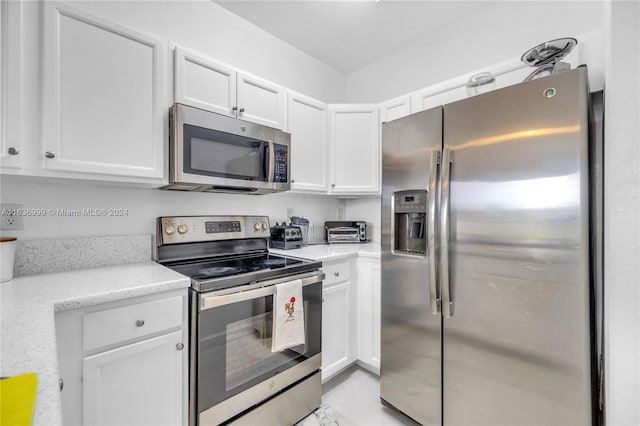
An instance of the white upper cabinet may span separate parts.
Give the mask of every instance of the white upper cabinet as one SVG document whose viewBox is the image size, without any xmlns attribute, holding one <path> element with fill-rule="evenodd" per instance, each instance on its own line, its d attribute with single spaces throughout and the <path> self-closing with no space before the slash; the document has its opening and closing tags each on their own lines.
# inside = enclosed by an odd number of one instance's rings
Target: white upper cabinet
<svg viewBox="0 0 640 426">
<path fill-rule="evenodd" d="M 236 98 L 236 70 L 191 51 L 176 46 L 175 51 L 175 102 L 234 117 L 236 116 L 237 103 Z"/>
<path fill-rule="evenodd" d="M 411 97 L 408 95 L 385 102 L 380 105 L 380 122 L 387 122 L 410 115 L 412 111 L 411 106 Z"/>
<path fill-rule="evenodd" d="M 0 151 L 0 163 L 2 167 L 19 168 L 24 155 L 21 151 L 20 119 L 21 103 L 20 91 L 21 83 L 21 51 L 20 28 L 22 2 L 8 2 L 2 1 L 0 5 Z"/>
<path fill-rule="evenodd" d="M 42 136 L 42 167 L 46 170 L 161 179 L 164 175 L 165 71 L 166 43 L 161 40 L 126 28 L 65 4 L 56 2 L 44 2 L 44 124 Z"/>
<path fill-rule="evenodd" d="M 329 106 L 330 126 L 330 168 L 331 172 L 330 193 L 340 195 L 377 194 L 380 189 L 380 153 L 378 104 L 336 104 Z"/>
<path fill-rule="evenodd" d="M 284 129 L 286 116 L 286 92 L 283 87 L 262 78 L 243 72 L 195 52 L 190 51 L 180 47 L 175 48 L 175 102 L 184 104 L 279 129 Z"/>
<path fill-rule="evenodd" d="M 271 82 L 250 74 L 238 72 L 237 83 L 238 118 L 260 124 L 279 129 L 284 129 L 286 116 L 285 108 L 286 104 L 286 93 L 284 88 Z"/>
<path fill-rule="evenodd" d="M 327 169 L 328 141 L 327 133 L 328 123 L 327 105 L 321 102 L 301 94 L 289 91 L 288 96 L 287 108 L 288 114 L 288 131 L 291 135 L 292 140 L 291 147 L 291 175 L 292 189 L 325 193 L 328 189 L 328 173 Z"/>
</svg>

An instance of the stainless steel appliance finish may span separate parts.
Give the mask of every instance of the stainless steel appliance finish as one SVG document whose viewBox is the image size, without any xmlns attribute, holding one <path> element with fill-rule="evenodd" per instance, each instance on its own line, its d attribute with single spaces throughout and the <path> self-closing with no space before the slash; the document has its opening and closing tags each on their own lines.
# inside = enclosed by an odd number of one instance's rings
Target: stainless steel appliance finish
<svg viewBox="0 0 640 426">
<path fill-rule="evenodd" d="M 304 240 L 302 229 L 298 226 L 287 225 L 283 223 L 282 225 L 271 227 L 271 247 L 288 250 L 291 249 L 302 248 Z"/>
<path fill-rule="evenodd" d="M 301 217 L 293 216 L 295 217 L 291 217 L 291 224 L 300 228 L 302 236 L 302 246 L 307 246 L 309 237 L 309 220 Z"/>
<path fill-rule="evenodd" d="M 336 243 L 363 243 L 368 242 L 367 231 L 367 225 L 365 221 L 327 221 L 324 226 L 325 228 L 325 236 L 326 240 L 329 244 Z"/>
<path fill-rule="evenodd" d="M 395 215 L 392 210 L 395 194 L 407 190 L 427 190 L 434 166 L 431 162 L 431 152 L 439 152 L 442 141 L 442 109 L 438 108 L 416 114 L 384 124 L 382 128 L 383 152 L 383 176 L 381 230 L 381 314 L 382 318 L 381 335 L 381 367 L 380 388 L 383 401 L 393 406 L 420 423 L 427 425 L 441 425 L 441 317 L 430 313 L 430 294 L 428 286 L 434 281 L 429 275 L 429 261 L 437 253 L 431 249 L 428 256 L 417 256 L 397 255 L 393 253 Z M 436 192 L 435 188 L 428 191 L 430 195 Z M 428 237 L 432 238 L 434 234 L 428 232 Z"/>
<path fill-rule="evenodd" d="M 159 189 L 208 192 L 221 192 L 261 194 L 290 190 L 290 134 L 276 129 L 180 104 L 175 104 L 169 111 L 170 137 L 169 184 Z"/>
<path fill-rule="evenodd" d="M 431 425 L 528 425 L 591 424 L 594 360 L 592 325 L 590 265 L 589 106 L 586 67 L 494 91 L 383 124 L 381 399 L 421 423 Z M 394 196 L 403 191 L 427 191 L 426 255 L 393 251 L 393 232 L 410 236 L 414 228 L 395 218 Z"/>
<path fill-rule="evenodd" d="M 296 416 L 309 407 L 302 417 L 320 405 L 320 383 L 317 379 L 321 361 L 322 283 L 324 275 L 320 270 L 321 262 L 268 253 L 269 219 L 263 216 L 208 216 L 204 217 L 158 217 L 158 262 L 191 278 L 190 301 L 190 352 L 189 421 L 192 426 L 216 425 L 229 422 L 243 424 L 256 415 L 252 410 L 261 410 L 265 425 L 282 420 L 281 412 L 287 411 Z M 294 280 L 301 280 L 304 312 L 305 343 L 280 352 L 271 352 L 271 346 L 276 285 Z M 306 403 L 292 411 L 286 404 L 301 397 Z"/>
<path fill-rule="evenodd" d="M 229 423 L 229 426 L 272 426 L 293 425 L 303 418 L 319 406 L 321 399 L 321 373 L 318 372 L 301 382 L 295 385 L 290 391 L 277 396 L 273 400 L 266 403 L 257 408 L 247 415 L 242 417 L 236 421 Z M 284 411 L 282 407 L 288 407 Z"/>
</svg>

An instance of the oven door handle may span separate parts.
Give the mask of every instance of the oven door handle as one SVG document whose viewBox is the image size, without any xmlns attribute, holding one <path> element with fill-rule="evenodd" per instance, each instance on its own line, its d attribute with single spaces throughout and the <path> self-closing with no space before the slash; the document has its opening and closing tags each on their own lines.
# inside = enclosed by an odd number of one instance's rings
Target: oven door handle
<svg viewBox="0 0 640 426">
<path fill-rule="evenodd" d="M 276 289 L 275 285 L 299 279 L 301 279 L 303 287 L 309 285 L 322 282 L 325 277 L 324 273 L 320 272 L 315 274 L 301 278 L 293 276 L 265 281 L 255 284 L 260 286 L 256 289 L 221 295 L 200 296 L 200 309 L 201 311 L 230 304 L 264 297 L 275 294 Z"/>
</svg>

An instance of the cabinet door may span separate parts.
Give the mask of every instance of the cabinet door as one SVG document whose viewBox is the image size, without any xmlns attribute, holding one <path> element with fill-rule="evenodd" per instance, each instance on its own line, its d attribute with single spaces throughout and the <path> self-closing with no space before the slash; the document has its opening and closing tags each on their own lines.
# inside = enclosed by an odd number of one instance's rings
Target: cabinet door
<svg viewBox="0 0 640 426">
<path fill-rule="evenodd" d="M 287 105 L 288 117 L 288 131 L 291 135 L 292 140 L 291 149 L 291 179 L 293 189 L 320 192 L 326 192 L 328 188 L 327 165 L 328 142 L 327 137 L 327 105 L 311 98 L 294 92 L 289 92 Z"/>
<path fill-rule="evenodd" d="M 398 98 L 385 102 L 380 105 L 380 115 L 381 113 L 380 122 L 386 122 L 401 118 L 411 114 L 411 96 L 403 96 L 405 97 Z"/>
<path fill-rule="evenodd" d="M 358 332 L 358 360 L 368 368 L 373 371 L 379 374 L 380 366 L 380 335 L 381 319 L 380 315 L 381 311 L 380 298 L 381 289 L 380 270 L 380 262 L 367 259 L 358 259 L 358 312 L 357 318 Z"/>
<path fill-rule="evenodd" d="M 4 2 L 0 2 L 0 163 L 2 167 L 19 168 L 24 155 L 21 151 L 20 129 L 21 93 L 20 94 L 22 72 L 21 67 L 21 30 L 20 25 L 22 12 L 22 2 Z"/>
<path fill-rule="evenodd" d="M 325 381 L 333 376 L 346 367 L 353 361 L 352 348 L 352 341 L 353 337 L 351 332 L 352 320 L 351 295 L 351 282 L 347 282 L 323 289 L 323 310 L 322 339 L 322 380 Z"/>
<path fill-rule="evenodd" d="M 83 409 L 84 425 L 182 425 L 182 409 L 183 393 L 188 390 L 183 386 L 182 367 L 182 357 L 186 350 L 178 350 L 177 345 L 182 344 L 182 331 L 178 331 L 84 358 L 83 363 Z"/>
<path fill-rule="evenodd" d="M 45 23 L 44 92 L 44 118 L 42 164 L 45 169 L 96 174 L 150 178 L 162 178 L 164 174 L 163 160 L 165 109 L 165 68 L 166 46 L 163 41 L 120 26 L 63 3 L 44 2 Z"/>
<path fill-rule="evenodd" d="M 238 118 L 260 124 L 279 129 L 284 129 L 286 116 L 285 112 L 286 100 L 285 89 L 279 85 L 249 74 L 238 72 L 237 81 L 238 113 Z"/>
<path fill-rule="evenodd" d="M 332 166 L 331 181 L 331 192 L 337 194 L 365 194 L 378 193 L 380 188 L 380 149 L 379 136 L 378 105 L 331 105 L 329 109 L 330 117 L 330 157 Z"/>
<path fill-rule="evenodd" d="M 236 99 L 236 70 L 197 53 L 176 47 L 175 52 L 175 102 L 207 110 L 221 114 L 236 117 L 235 108 L 237 104 Z"/>
</svg>

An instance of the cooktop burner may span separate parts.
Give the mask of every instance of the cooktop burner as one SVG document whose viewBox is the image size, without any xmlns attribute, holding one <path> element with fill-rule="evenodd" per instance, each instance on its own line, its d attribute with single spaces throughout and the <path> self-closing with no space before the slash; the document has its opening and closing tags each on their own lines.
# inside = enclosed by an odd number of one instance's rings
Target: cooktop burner
<svg viewBox="0 0 640 426">
<path fill-rule="evenodd" d="M 192 287 L 200 291 L 216 290 L 249 283 L 256 280 L 266 278 L 275 274 L 281 275 L 289 272 L 289 269 L 296 268 L 290 272 L 300 272 L 299 269 L 307 269 L 313 262 L 308 260 L 290 257 L 286 257 L 270 254 L 259 254 L 250 256 L 229 257 L 221 259 L 209 259 L 195 262 L 187 261 L 175 264 L 167 265 L 176 271 L 190 277 L 192 281 Z"/>
<path fill-rule="evenodd" d="M 243 271 L 243 269 L 238 267 L 222 266 L 217 267 L 210 267 L 199 269 L 195 275 L 191 278 L 204 279 L 213 278 L 218 277 L 232 275 L 239 273 Z"/>
</svg>

